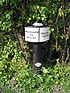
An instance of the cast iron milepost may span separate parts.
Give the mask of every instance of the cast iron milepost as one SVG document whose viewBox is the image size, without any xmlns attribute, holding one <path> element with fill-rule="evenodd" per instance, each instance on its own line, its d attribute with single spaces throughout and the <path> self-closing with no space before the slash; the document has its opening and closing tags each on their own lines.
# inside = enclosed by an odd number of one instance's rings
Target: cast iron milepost
<svg viewBox="0 0 70 93">
<path fill-rule="evenodd" d="M 33 46 L 33 71 L 35 74 L 39 74 L 41 72 L 42 62 L 42 44 L 40 43 L 34 43 Z"/>
<path fill-rule="evenodd" d="M 40 74 L 42 66 L 42 43 L 47 41 L 48 39 L 49 41 L 49 32 L 48 32 L 50 28 L 50 27 L 43 26 L 43 24 L 41 23 L 37 23 L 37 22 L 32 25 L 34 26 L 31 26 L 25 27 L 25 41 L 27 41 L 33 43 L 33 70 L 34 74 Z"/>
</svg>

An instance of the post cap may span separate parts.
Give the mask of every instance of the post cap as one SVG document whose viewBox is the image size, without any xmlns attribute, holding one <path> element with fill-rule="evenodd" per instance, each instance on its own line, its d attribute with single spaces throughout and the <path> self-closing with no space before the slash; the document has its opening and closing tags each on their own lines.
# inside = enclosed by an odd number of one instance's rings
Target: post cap
<svg viewBox="0 0 70 93">
<path fill-rule="evenodd" d="M 42 23 L 38 23 L 37 20 L 34 24 L 33 22 L 33 26 L 43 26 L 43 24 Z"/>
</svg>

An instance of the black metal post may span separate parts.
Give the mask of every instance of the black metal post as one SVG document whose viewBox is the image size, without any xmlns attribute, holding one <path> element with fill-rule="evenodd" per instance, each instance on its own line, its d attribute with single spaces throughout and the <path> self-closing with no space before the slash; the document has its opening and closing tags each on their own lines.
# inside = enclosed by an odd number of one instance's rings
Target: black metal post
<svg viewBox="0 0 70 93">
<path fill-rule="evenodd" d="M 42 43 L 34 43 L 33 46 L 33 72 L 36 74 L 40 74 L 41 73 L 42 63 Z"/>
</svg>

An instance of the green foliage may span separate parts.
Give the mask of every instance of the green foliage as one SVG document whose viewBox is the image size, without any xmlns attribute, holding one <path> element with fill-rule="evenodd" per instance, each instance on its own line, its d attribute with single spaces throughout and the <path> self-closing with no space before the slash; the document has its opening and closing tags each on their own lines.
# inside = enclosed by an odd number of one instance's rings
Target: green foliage
<svg viewBox="0 0 70 93">
<path fill-rule="evenodd" d="M 8 1 L 1 0 L 0 3 L 0 9 L 1 7 L 0 14 L 0 30 L 3 31 L 11 31 L 12 27 L 13 27 L 13 23 L 12 19 L 13 11 L 5 8 L 7 8 L 7 5 Z"/>
<path fill-rule="evenodd" d="M 24 61 L 22 56 L 22 52 L 20 51 L 19 51 L 18 47 L 18 43 L 16 42 L 12 42 L 12 41 L 10 38 L 7 44 L 8 45 L 5 45 L 3 50 L 0 51 L 0 73 L 1 81 L 4 81 L 4 83 L 8 81 L 7 80 L 11 79 L 14 75 L 14 73 L 15 73 L 20 69 L 25 66 Z"/>
<path fill-rule="evenodd" d="M 58 64 L 52 68 L 50 67 L 46 69 L 44 66 L 42 69 L 42 74 L 40 75 L 34 75 L 32 71 L 31 66 L 27 66 L 24 61 L 23 54 L 22 56 L 22 51 L 19 50 L 19 46 L 18 41 L 17 32 L 23 32 L 24 34 L 23 28 L 24 30 L 24 26 L 30 25 L 34 23 L 36 21 L 41 22 L 45 25 L 50 24 L 51 26 L 51 31 L 50 29 L 51 37 L 51 47 L 50 52 L 52 52 L 55 47 L 58 52 L 58 49 L 61 53 L 61 61 L 69 62 L 69 19 L 70 7 L 69 9 L 70 3 L 70 1 L 67 2 L 65 0 L 62 1 L 63 0 L 30 0 L 30 2 L 27 1 L 29 0 L 0 0 L 0 88 L 2 84 L 2 91 L 4 86 L 9 83 L 14 76 L 15 80 L 16 82 L 17 80 L 17 84 L 11 86 L 11 90 L 10 88 L 5 88 L 5 93 L 11 93 L 12 90 L 15 89 L 19 92 L 17 93 L 49 93 L 51 92 L 56 93 L 58 89 L 59 91 L 60 89 L 59 93 L 65 93 L 70 92 L 70 87 L 69 89 L 70 83 L 70 67 L 65 67 L 61 66 Z M 30 56 L 31 56 L 29 52 L 28 53 L 29 49 L 27 46 L 27 43 L 25 43 L 24 46 L 24 56 L 30 60 Z M 8 33 L 4 34 L 5 32 L 9 32 L 8 36 L 7 34 Z M 14 37 L 15 34 L 15 39 Z M 14 40 L 16 39 L 17 41 Z M 66 2 L 62 2 L 64 1 Z"/>
<path fill-rule="evenodd" d="M 14 27 L 18 27 L 18 28 L 22 27 L 22 26 L 23 23 L 22 23 L 25 19 L 26 21 L 26 12 L 24 8 L 24 4 L 23 1 L 17 0 L 19 1 L 15 0 L 16 1 L 12 0 L 14 1 L 5 0 L 1 0 L 0 3 L 0 31 L 12 31 L 12 30 L 16 28 Z M 19 5 L 19 3 L 20 3 L 20 4 Z"/>
<path fill-rule="evenodd" d="M 31 10 L 30 11 L 32 12 L 31 16 L 28 20 L 27 22 L 29 23 L 33 21 L 33 20 L 42 21 L 44 24 L 46 21 L 46 20 L 48 13 L 48 9 L 44 6 L 34 5 L 32 9 L 32 6 L 30 6 Z"/>
<path fill-rule="evenodd" d="M 44 66 L 42 69 L 42 74 L 40 75 L 34 75 L 31 69 L 31 66 L 27 66 L 23 69 L 22 69 L 18 75 L 18 76 L 15 77 L 18 83 L 18 86 L 20 86 L 20 88 L 22 91 L 22 93 L 24 92 L 25 93 L 32 93 L 30 92 L 37 93 L 49 93 L 53 91 L 55 93 L 56 93 L 57 89 L 59 92 L 59 93 L 63 93 L 61 92 L 68 93 L 70 91 L 70 87 L 69 89 L 70 83 L 69 84 L 70 78 L 69 80 L 70 75 L 69 77 L 70 71 L 70 67 L 63 67 L 58 64 L 52 68 L 51 67 L 46 69 Z"/>
<path fill-rule="evenodd" d="M 15 93 L 13 89 L 8 88 L 4 86 L 1 85 L 4 83 L 0 82 L 0 92 L 3 93 Z"/>
<path fill-rule="evenodd" d="M 27 1 L 23 0 L 0 0 L 0 31 L 7 32 L 14 32 L 18 33 L 16 32 L 24 33 L 23 28 L 24 30 L 24 26 L 31 25 L 36 21 L 41 22 L 45 25 L 50 24 L 51 26 L 51 28 L 50 33 L 52 34 L 51 37 L 51 42 L 53 42 L 51 46 L 51 47 L 55 46 L 56 50 L 58 51 L 60 46 L 60 51 L 65 51 L 67 53 L 68 50 L 67 51 L 66 47 L 68 48 L 69 46 L 68 47 L 69 33 L 69 22 L 68 20 L 70 19 L 69 16 L 70 9 L 69 8 L 69 1 L 67 2 L 68 1 L 57 0 L 59 1 L 55 0 L 51 1 L 51 0 L 25 0 Z M 64 55 L 64 57 L 63 59 L 67 59 L 65 57 L 68 57 Z M 61 55 L 63 55 L 62 53 Z M 17 36 L 16 37 L 17 39 Z"/>
</svg>

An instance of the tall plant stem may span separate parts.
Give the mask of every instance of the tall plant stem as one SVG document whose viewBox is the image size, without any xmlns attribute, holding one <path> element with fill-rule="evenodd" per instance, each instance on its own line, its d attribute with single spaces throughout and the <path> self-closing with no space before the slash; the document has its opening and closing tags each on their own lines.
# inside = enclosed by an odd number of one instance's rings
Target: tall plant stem
<svg viewBox="0 0 70 93">
<path fill-rule="evenodd" d="M 58 23 L 59 15 L 59 11 L 61 10 L 62 6 L 60 6 L 57 8 L 56 19 L 56 24 L 55 22 L 56 26 L 56 51 L 58 51 L 58 36 L 57 38 L 59 31 Z"/>
</svg>

